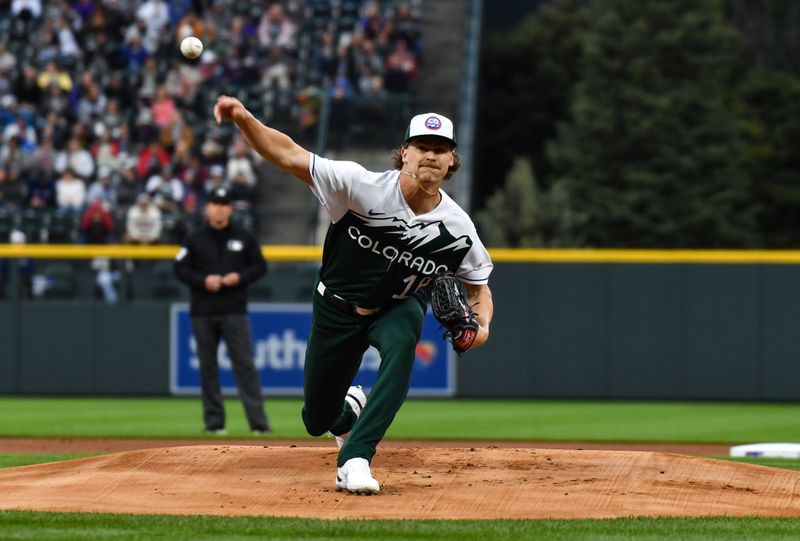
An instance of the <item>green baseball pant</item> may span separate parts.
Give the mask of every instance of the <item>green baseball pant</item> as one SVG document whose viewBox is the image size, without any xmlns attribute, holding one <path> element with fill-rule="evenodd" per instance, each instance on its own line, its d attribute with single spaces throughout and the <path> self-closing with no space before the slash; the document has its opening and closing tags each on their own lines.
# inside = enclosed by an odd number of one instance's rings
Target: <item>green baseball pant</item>
<svg viewBox="0 0 800 541">
<path fill-rule="evenodd" d="M 409 297 L 388 310 L 369 316 L 361 316 L 343 310 L 314 293 L 312 323 L 305 360 L 304 379 L 304 406 L 301 414 L 309 435 L 320 436 L 329 431 L 335 435 L 350 433 L 338 457 L 338 466 L 355 457 L 362 457 L 370 461 L 376 452 L 376 448 L 405 400 L 409 387 L 416 346 L 420 336 L 425 308 L 417 298 Z M 370 344 L 380 352 L 381 361 L 376 381 L 370 393 L 367 405 L 358 419 L 344 399 L 360 366 L 363 354 Z"/>
</svg>

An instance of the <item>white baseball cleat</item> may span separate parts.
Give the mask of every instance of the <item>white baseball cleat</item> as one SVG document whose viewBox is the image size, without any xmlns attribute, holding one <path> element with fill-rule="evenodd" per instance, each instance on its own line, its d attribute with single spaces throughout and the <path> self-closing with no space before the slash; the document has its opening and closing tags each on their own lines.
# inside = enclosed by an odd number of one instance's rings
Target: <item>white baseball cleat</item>
<svg viewBox="0 0 800 541">
<path fill-rule="evenodd" d="M 369 495 L 378 493 L 380 489 L 380 485 L 378 481 L 372 477 L 369 462 L 363 458 L 358 457 L 350 459 L 341 467 L 337 469 L 337 480 L 336 484 L 337 490 L 346 490 L 352 493 L 358 494 Z"/>
<path fill-rule="evenodd" d="M 366 404 L 367 399 L 366 395 L 363 391 L 362 386 L 358 385 L 349 387 L 345 400 L 349 405 L 358 418 Z M 347 438 L 347 434 L 335 436 L 338 448 L 341 448 L 344 444 Z"/>
</svg>

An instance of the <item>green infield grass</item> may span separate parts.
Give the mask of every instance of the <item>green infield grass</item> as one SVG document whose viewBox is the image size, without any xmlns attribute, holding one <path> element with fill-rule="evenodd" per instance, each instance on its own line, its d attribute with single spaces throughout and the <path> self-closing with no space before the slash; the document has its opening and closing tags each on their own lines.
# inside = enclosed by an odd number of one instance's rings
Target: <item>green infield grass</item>
<svg viewBox="0 0 800 541">
<path fill-rule="evenodd" d="M 408 399 L 387 434 L 388 439 L 523 440 L 572 441 L 738 443 L 796 441 L 800 438 L 797 421 L 800 417 L 800 404 L 758 403 L 710 403 L 615 401 L 517 401 Z M 202 438 L 201 407 L 199 398 L 96 398 L 0 397 L 0 437 Z M 267 399 L 267 410 L 275 432 L 266 438 L 286 439 L 307 438 L 300 417 L 301 402 L 296 399 Z M 226 403 L 228 415 L 228 438 L 250 437 L 238 399 L 227 399 Z"/>
<path fill-rule="evenodd" d="M 166 516 L 41 513 L 0 511 L 0 531 L 3 539 L 58 540 L 88 539 L 98 540 L 234 540 L 261 539 L 294 541 L 299 539 L 363 541 L 387 540 L 478 541 L 513 541 L 543 539 L 555 541 L 592 540 L 663 540 L 668 539 L 697 540 L 796 540 L 800 534 L 800 519 L 736 518 L 633 518 L 606 520 L 572 520 L 444 521 L 406 521 L 324 520 L 257 517 Z"/>
</svg>

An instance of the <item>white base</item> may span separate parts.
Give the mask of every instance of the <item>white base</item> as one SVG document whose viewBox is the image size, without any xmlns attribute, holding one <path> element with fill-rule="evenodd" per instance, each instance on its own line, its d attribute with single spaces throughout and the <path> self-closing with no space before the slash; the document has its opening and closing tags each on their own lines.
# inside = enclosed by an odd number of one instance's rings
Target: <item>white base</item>
<svg viewBox="0 0 800 541">
<path fill-rule="evenodd" d="M 776 458 L 787 458 L 796 459 L 800 458 L 800 443 L 757 443 L 755 444 L 742 445 L 731 447 L 730 452 L 730 457 L 753 457 Z"/>
</svg>

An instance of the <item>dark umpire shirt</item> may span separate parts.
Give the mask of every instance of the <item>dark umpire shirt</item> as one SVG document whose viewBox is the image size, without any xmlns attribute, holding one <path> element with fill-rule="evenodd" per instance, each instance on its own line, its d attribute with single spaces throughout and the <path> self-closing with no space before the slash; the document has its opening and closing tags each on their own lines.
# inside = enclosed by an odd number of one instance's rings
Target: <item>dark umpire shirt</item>
<svg viewBox="0 0 800 541">
<path fill-rule="evenodd" d="M 199 316 L 242 314 L 247 313 L 247 286 L 259 279 L 266 271 L 266 264 L 259 244 L 253 235 L 238 225 L 232 224 L 221 230 L 214 229 L 207 223 L 187 236 L 174 262 L 174 272 L 178 279 L 190 287 L 190 316 Z M 205 289 L 205 277 L 212 274 L 223 276 L 232 272 L 240 273 L 240 283 L 233 287 L 223 286 L 215 293 Z"/>
</svg>

